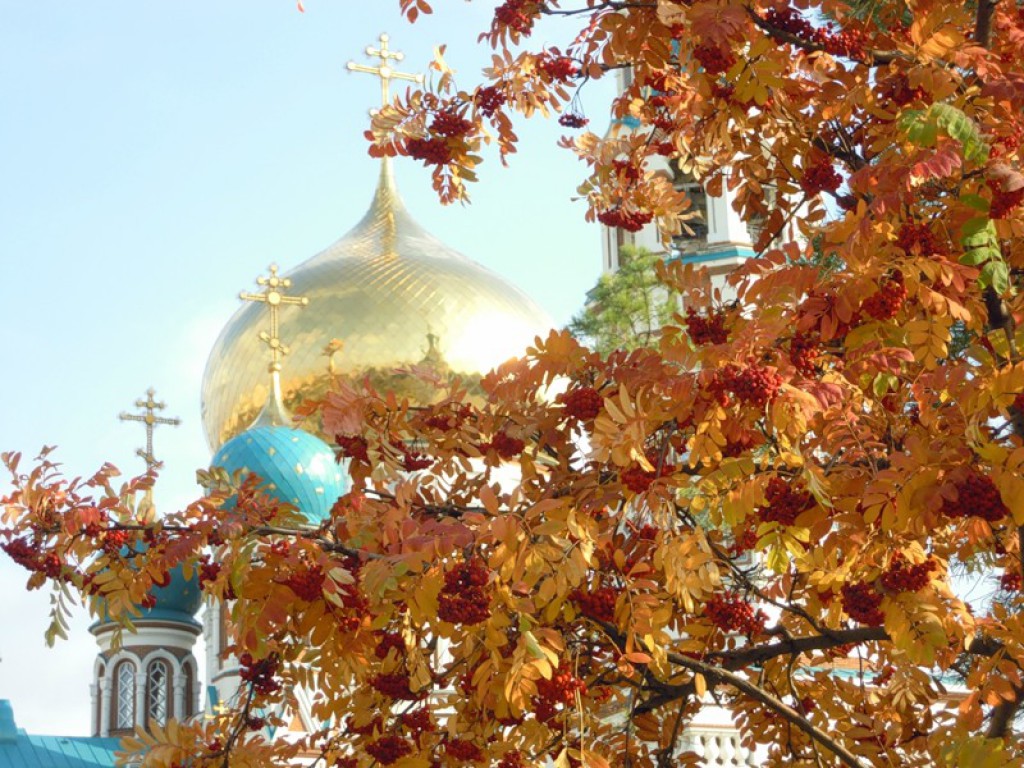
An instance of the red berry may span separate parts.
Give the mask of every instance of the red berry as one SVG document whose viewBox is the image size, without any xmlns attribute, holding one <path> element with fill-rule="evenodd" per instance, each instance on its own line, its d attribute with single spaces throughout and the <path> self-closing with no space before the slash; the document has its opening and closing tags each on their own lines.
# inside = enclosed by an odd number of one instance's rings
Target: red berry
<svg viewBox="0 0 1024 768">
<path fill-rule="evenodd" d="M 692 307 L 687 307 L 685 322 L 688 334 L 695 345 L 700 346 L 707 344 L 722 344 L 728 341 L 728 332 L 725 327 L 725 314 L 720 310 L 707 309 L 707 317 L 702 316 Z"/>
<path fill-rule="evenodd" d="M 377 761 L 383 765 L 391 765 L 412 752 L 413 748 L 408 741 L 399 736 L 391 735 L 385 735 L 366 746 L 366 752 Z"/>
<path fill-rule="evenodd" d="M 507 99 L 505 93 L 500 90 L 495 86 L 485 86 L 478 89 L 474 97 L 474 101 L 481 114 L 488 117 L 493 116 L 498 109 L 506 103 Z"/>
<path fill-rule="evenodd" d="M 798 481 L 788 481 L 778 476 L 773 476 L 768 482 L 765 492 L 766 506 L 758 508 L 757 513 L 762 522 L 777 522 L 781 525 L 788 526 L 794 525 L 796 518 L 803 512 L 811 508 L 814 504 L 813 497 L 803 489 L 803 484 Z"/>
<path fill-rule="evenodd" d="M 972 471 L 953 485 L 957 495 L 955 500 L 945 499 L 942 509 L 943 514 L 955 518 L 978 517 L 991 522 L 996 522 L 1006 517 L 1009 511 L 1002 499 L 998 489 L 990 477 Z"/>
<path fill-rule="evenodd" d="M 872 585 L 861 582 L 843 584 L 841 591 L 843 610 L 854 620 L 869 626 L 881 626 L 884 622 L 884 615 L 880 609 L 882 595 L 876 591 Z"/>
<path fill-rule="evenodd" d="M 582 422 L 587 422 L 593 420 L 600 413 L 603 406 L 603 398 L 595 388 L 587 386 L 582 386 L 570 390 L 558 396 L 557 401 L 563 405 L 568 416 Z"/>
<path fill-rule="evenodd" d="M 749 636 L 754 636 L 763 632 L 767 621 L 767 615 L 761 610 L 755 611 L 751 604 L 740 594 L 733 592 L 722 594 L 716 594 L 704 604 L 704 614 L 710 622 L 723 631 L 728 632 L 737 632 Z"/>
</svg>

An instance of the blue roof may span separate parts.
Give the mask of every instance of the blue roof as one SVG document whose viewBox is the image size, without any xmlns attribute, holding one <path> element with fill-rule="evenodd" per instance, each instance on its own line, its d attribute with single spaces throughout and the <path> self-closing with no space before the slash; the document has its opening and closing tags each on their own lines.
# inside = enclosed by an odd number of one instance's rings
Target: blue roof
<svg viewBox="0 0 1024 768">
<path fill-rule="evenodd" d="M 335 502 L 347 489 L 347 476 L 336 460 L 335 454 L 326 443 L 310 433 L 290 427 L 266 425 L 252 427 L 224 444 L 213 458 L 212 465 L 233 473 L 240 471 L 243 475 L 254 474 L 262 479 L 261 489 L 281 501 L 295 506 L 310 523 L 318 524 L 327 518 Z"/>
<path fill-rule="evenodd" d="M 29 735 L 25 730 L 16 727 L 11 704 L 8 700 L 0 700 L 0 768 L 88 768 L 98 766 L 113 767 L 116 761 L 115 753 L 120 747 L 120 740 L 116 738 L 48 736 Z"/>
</svg>

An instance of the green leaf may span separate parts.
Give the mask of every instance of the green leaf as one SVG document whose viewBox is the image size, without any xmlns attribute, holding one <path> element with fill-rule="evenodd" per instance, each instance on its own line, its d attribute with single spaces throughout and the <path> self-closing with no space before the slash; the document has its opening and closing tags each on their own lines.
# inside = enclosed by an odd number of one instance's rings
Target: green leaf
<svg viewBox="0 0 1024 768">
<path fill-rule="evenodd" d="M 961 202 L 970 207 L 982 212 L 988 213 L 990 209 L 990 202 L 982 196 L 975 194 L 964 194 L 959 198 Z"/>
<path fill-rule="evenodd" d="M 1009 269 L 1007 264 L 1000 259 L 988 261 L 983 268 L 979 277 L 979 285 L 984 288 L 990 286 L 1000 295 L 1006 293 L 1009 289 Z"/>
<path fill-rule="evenodd" d="M 964 156 L 967 161 L 976 163 L 983 162 L 988 156 L 989 150 L 976 124 L 961 110 L 948 104 L 939 103 L 931 106 L 928 111 L 934 118 L 939 129 L 952 138 L 960 142 L 964 149 Z"/>
<path fill-rule="evenodd" d="M 900 128 L 906 133 L 908 138 L 913 144 L 923 147 L 931 147 L 936 144 L 938 135 L 938 126 L 934 120 L 930 120 L 927 114 L 921 110 L 907 110 L 902 115 L 899 121 Z"/>
</svg>

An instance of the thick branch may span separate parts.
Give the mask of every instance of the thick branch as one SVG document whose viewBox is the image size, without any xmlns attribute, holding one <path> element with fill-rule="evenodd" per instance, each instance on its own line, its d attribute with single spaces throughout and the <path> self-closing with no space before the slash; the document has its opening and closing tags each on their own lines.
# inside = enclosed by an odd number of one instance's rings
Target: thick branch
<svg viewBox="0 0 1024 768">
<path fill-rule="evenodd" d="M 1000 0 L 978 0 L 976 15 L 975 30 L 974 38 L 977 43 L 986 48 L 990 46 L 991 40 L 991 23 L 995 8 Z"/>
</svg>

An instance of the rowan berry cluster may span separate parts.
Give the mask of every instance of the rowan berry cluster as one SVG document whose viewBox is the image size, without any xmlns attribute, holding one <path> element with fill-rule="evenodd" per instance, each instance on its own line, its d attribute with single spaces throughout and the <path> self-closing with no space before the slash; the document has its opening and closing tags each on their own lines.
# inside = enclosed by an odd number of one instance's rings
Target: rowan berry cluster
<svg viewBox="0 0 1024 768">
<path fill-rule="evenodd" d="M 263 717 L 251 716 L 246 717 L 245 724 L 247 729 L 254 731 L 260 730 L 266 726 L 266 721 Z"/>
<path fill-rule="evenodd" d="M 577 63 L 571 58 L 567 56 L 557 56 L 545 55 L 540 58 L 538 62 L 538 68 L 554 80 L 561 82 L 565 82 L 579 74 L 580 69 Z"/>
<path fill-rule="evenodd" d="M 368 450 L 368 444 L 365 438 L 361 436 L 339 434 L 335 436 L 335 442 L 339 449 L 340 457 L 358 461 L 365 463 L 369 463 Z"/>
<path fill-rule="evenodd" d="M 988 184 L 992 192 L 992 199 L 990 207 L 990 215 L 992 219 L 1003 219 L 1010 215 L 1012 210 L 1024 202 L 1024 186 L 1011 191 L 1006 191 L 1002 182 L 989 179 Z"/>
<path fill-rule="evenodd" d="M 630 232 L 637 232 L 653 220 L 653 214 L 640 210 L 628 211 L 619 206 L 599 212 L 596 217 L 604 226 L 620 228 Z"/>
<path fill-rule="evenodd" d="M 799 515 L 813 506 L 813 497 L 803 489 L 803 484 L 798 481 L 790 482 L 779 476 L 773 476 L 768 482 L 765 491 L 766 506 L 758 508 L 757 513 L 762 522 L 776 522 L 784 526 L 792 526 Z"/>
<path fill-rule="evenodd" d="M 425 693 L 412 692 L 409 674 L 404 672 L 381 673 L 370 678 L 369 685 L 387 697 L 395 700 L 410 701 L 416 701 L 424 698 Z"/>
<path fill-rule="evenodd" d="M 199 567 L 199 584 L 201 589 L 205 588 L 207 584 L 209 584 L 217 580 L 221 571 L 222 567 L 220 563 L 211 561 L 209 555 L 203 555 L 200 560 Z"/>
<path fill-rule="evenodd" d="M 334 759 L 334 768 L 358 768 L 358 759 L 350 756 L 341 756 Z"/>
<path fill-rule="evenodd" d="M 685 323 L 688 334 L 695 345 L 700 346 L 707 344 L 724 344 L 728 339 L 728 332 L 725 327 L 725 313 L 721 310 L 707 310 L 707 317 L 703 316 L 692 306 L 686 309 Z"/>
<path fill-rule="evenodd" d="M 471 741 L 463 739 L 449 738 L 444 742 L 444 748 L 447 755 L 454 759 L 466 762 L 482 762 L 485 758 L 483 751 L 475 744 Z"/>
<path fill-rule="evenodd" d="M 586 696 L 587 688 L 586 683 L 574 675 L 572 671 L 561 665 L 554 670 L 550 679 L 542 678 L 536 681 L 538 696 L 536 711 L 539 718 L 541 711 L 547 710 L 553 714 L 558 705 L 564 705 L 571 706 L 575 704 L 577 694 Z"/>
<path fill-rule="evenodd" d="M 728 395 L 733 395 L 743 404 L 762 408 L 775 398 L 782 384 L 782 377 L 773 369 L 750 362 L 744 366 L 730 364 L 716 371 L 709 386 L 710 392 L 715 395 L 722 406 L 728 406 L 730 402 Z"/>
<path fill-rule="evenodd" d="M 400 717 L 401 724 L 406 728 L 417 734 L 434 731 L 436 727 L 431 717 L 430 710 L 426 708 L 421 708 L 410 712 L 403 713 Z"/>
<path fill-rule="evenodd" d="M 758 539 L 756 528 L 749 526 L 734 532 L 734 540 L 731 546 L 731 551 L 737 554 L 753 550 L 756 546 Z"/>
<path fill-rule="evenodd" d="M 923 99 L 926 95 L 926 90 L 919 86 L 911 88 L 908 77 L 905 73 L 900 73 L 879 82 L 879 98 L 886 102 L 891 102 L 898 106 L 904 106 L 914 101 Z"/>
<path fill-rule="evenodd" d="M 990 522 L 995 522 L 1001 520 L 1008 515 L 1009 511 L 1002 499 L 998 489 L 989 477 L 972 471 L 954 485 L 957 495 L 956 500 L 945 499 L 942 509 L 944 515 L 954 518 L 978 517 Z"/>
<path fill-rule="evenodd" d="M 815 334 L 796 333 L 790 341 L 789 360 L 799 372 L 807 376 L 814 376 L 817 372 L 816 362 L 820 356 L 821 346 Z"/>
<path fill-rule="evenodd" d="M 620 480 L 626 488 L 636 494 L 645 493 L 657 478 L 657 472 L 646 470 L 638 464 L 635 463 L 620 471 Z"/>
<path fill-rule="evenodd" d="M 609 623 L 615 623 L 615 609 L 620 590 L 614 587 L 608 586 L 589 591 L 577 589 L 570 592 L 569 597 L 576 604 L 583 615 L 602 622 Z"/>
<path fill-rule="evenodd" d="M 438 137 L 428 138 L 411 138 L 406 141 L 406 149 L 410 157 L 423 161 L 425 165 L 445 165 L 451 162 L 452 158 L 451 149 L 446 139 Z"/>
<path fill-rule="evenodd" d="M 500 90 L 495 86 L 484 86 L 477 90 L 474 97 L 474 102 L 481 114 L 487 117 L 491 117 L 507 102 L 507 98 L 504 92 Z"/>
<path fill-rule="evenodd" d="M 1016 570 L 1008 570 L 1000 576 L 1000 588 L 1007 592 L 1020 592 L 1022 588 L 1022 574 Z"/>
<path fill-rule="evenodd" d="M 887 570 L 881 574 L 880 581 L 883 587 L 891 592 L 918 592 L 930 583 L 930 574 L 938 569 L 938 563 L 930 558 L 921 563 L 909 564 L 902 552 L 896 552 L 893 557 Z"/>
<path fill-rule="evenodd" d="M 345 727 L 348 732 L 357 735 L 369 735 L 375 732 L 380 732 L 383 728 L 383 721 L 380 715 L 374 717 L 371 721 L 361 726 L 356 725 L 354 718 L 351 716 L 346 717 L 345 723 Z"/>
<path fill-rule="evenodd" d="M 882 596 L 871 584 L 860 582 L 844 584 L 841 589 L 841 599 L 844 610 L 850 618 L 868 626 L 881 626 L 884 622 L 884 615 L 880 609 Z"/>
<path fill-rule="evenodd" d="M 767 619 L 766 614 L 760 610 L 755 611 L 752 605 L 740 594 L 733 592 L 713 595 L 704 605 L 704 614 L 712 624 L 725 632 L 737 632 L 750 637 L 761 634 L 764 630 Z"/>
<path fill-rule="evenodd" d="M 413 748 L 407 740 L 397 735 L 385 735 L 365 747 L 366 752 L 378 762 L 383 765 L 391 765 L 412 752 Z"/>
<path fill-rule="evenodd" d="M 431 133 L 441 136 L 448 137 L 460 137 L 464 136 L 470 132 L 473 126 L 471 122 L 452 109 L 447 109 L 435 113 L 430 125 L 430 129 Z"/>
<path fill-rule="evenodd" d="M 595 388 L 587 386 L 580 386 L 559 395 L 556 400 L 563 405 L 567 416 L 582 422 L 592 421 L 601 411 L 603 404 L 603 398 Z"/>
<path fill-rule="evenodd" d="M 897 269 L 891 276 L 883 280 L 879 289 L 862 302 L 861 310 L 878 320 L 890 320 L 897 316 L 907 297 L 907 292 L 903 280 L 903 273 Z"/>
<path fill-rule="evenodd" d="M 917 224 L 910 222 L 905 222 L 897 232 L 896 246 L 909 254 L 915 253 L 921 256 L 941 255 L 945 253 L 945 248 L 929 226 L 925 223 Z"/>
<path fill-rule="evenodd" d="M 239 660 L 241 667 L 238 677 L 252 685 L 253 689 L 260 695 L 270 695 L 281 689 L 281 683 L 275 678 L 279 665 L 279 659 L 275 653 L 263 659 L 255 659 L 247 652 L 242 654 Z"/>
<path fill-rule="evenodd" d="M 400 633 L 394 632 L 381 632 L 378 636 L 378 641 L 375 647 L 374 652 L 376 657 L 383 660 L 388 656 L 391 649 L 395 649 L 399 655 L 403 655 L 406 649 L 404 641 Z"/>
<path fill-rule="evenodd" d="M 325 576 L 320 566 L 316 565 L 291 574 L 284 583 L 301 599 L 307 602 L 313 602 L 321 597 Z"/>
<path fill-rule="evenodd" d="M 841 30 L 837 32 L 828 27 L 816 28 L 801 16 L 798 11 L 788 6 L 783 8 L 771 8 L 765 13 L 764 20 L 775 30 L 792 35 L 807 43 L 819 46 L 832 55 L 857 60 L 863 60 L 865 55 L 864 48 L 866 36 L 858 30 Z M 784 41 L 779 35 L 775 38 Z"/>
<path fill-rule="evenodd" d="M 498 23 L 511 29 L 521 34 L 528 34 L 533 24 L 533 18 L 522 9 L 528 4 L 526 0 L 508 0 L 495 9 L 495 19 Z"/>
<path fill-rule="evenodd" d="M 109 554 L 114 554 L 120 551 L 126 545 L 129 538 L 128 532 L 123 530 L 108 530 L 104 533 L 102 547 L 105 552 Z"/>
<path fill-rule="evenodd" d="M 503 431 L 495 433 L 487 447 L 493 450 L 503 459 L 511 459 L 515 458 L 521 454 L 525 447 L 525 441 L 511 436 Z"/>
<path fill-rule="evenodd" d="M 704 43 L 695 47 L 693 53 L 695 58 L 707 74 L 716 75 L 728 71 L 737 61 L 735 54 L 728 48 L 708 43 Z"/>
<path fill-rule="evenodd" d="M 473 558 L 467 562 L 458 564 L 445 575 L 445 584 L 439 596 L 438 617 L 442 620 L 453 624 L 474 625 L 486 621 L 490 616 L 490 598 L 483 589 L 489 580 L 489 572 L 480 558 Z"/>
<path fill-rule="evenodd" d="M 842 183 L 842 178 L 828 158 L 822 157 L 806 167 L 799 182 L 801 189 L 809 196 L 814 196 L 824 192 L 835 192 Z"/>
<path fill-rule="evenodd" d="M 573 128 L 580 128 L 584 127 L 589 123 L 589 119 L 575 112 L 567 112 L 560 115 L 557 122 L 564 127 Z"/>
<path fill-rule="evenodd" d="M 30 571 L 37 572 L 43 572 L 44 566 L 44 558 L 41 557 L 38 552 L 26 539 L 16 538 L 4 543 L 0 546 L 15 562 Z"/>
</svg>

